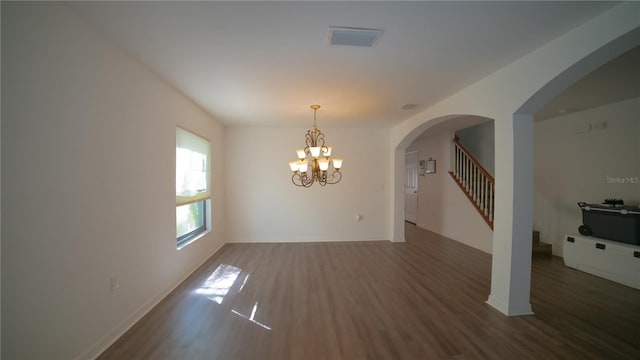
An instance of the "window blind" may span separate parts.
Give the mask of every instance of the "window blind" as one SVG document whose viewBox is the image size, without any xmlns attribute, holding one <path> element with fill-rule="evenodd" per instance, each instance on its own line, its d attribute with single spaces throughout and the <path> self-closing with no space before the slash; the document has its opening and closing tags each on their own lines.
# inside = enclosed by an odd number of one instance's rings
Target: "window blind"
<svg viewBox="0 0 640 360">
<path fill-rule="evenodd" d="M 206 199 L 210 197 L 210 145 L 209 141 L 201 137 L 181 128 L 176 128 L 176 205 L 183 205 Z"/>
</svg>

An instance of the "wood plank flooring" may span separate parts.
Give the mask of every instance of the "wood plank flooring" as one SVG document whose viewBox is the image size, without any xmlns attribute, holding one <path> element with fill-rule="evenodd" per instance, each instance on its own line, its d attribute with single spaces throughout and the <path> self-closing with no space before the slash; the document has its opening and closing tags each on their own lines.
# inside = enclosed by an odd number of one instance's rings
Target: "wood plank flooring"
<svg viewBox="0 0 640 360">
<path fill-rule="evenodd" d="M 406 243 L 374 242 L 254 244 L 228 244 L 105 352 L 99 359 L 481 359 L 640 359 L 640 291 L 565 267 L 560 258 L 534 258 L 532 273 L 532 305 L 536 315 L 520 317 L 506 317 L 485 303 L 490 291 L 491 256 L 413 225 L 406 224 Z"/>
</svg>

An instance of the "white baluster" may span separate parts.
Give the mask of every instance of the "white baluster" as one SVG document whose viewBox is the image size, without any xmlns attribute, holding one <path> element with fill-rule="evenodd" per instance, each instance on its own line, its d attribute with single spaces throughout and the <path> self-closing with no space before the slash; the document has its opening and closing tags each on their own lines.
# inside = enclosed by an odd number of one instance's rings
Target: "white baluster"
<svg viewBox="0 0 640 360">
<path fill-rule="evenodd" d="M 471 163 L 471 184 L 469 192 L 473 201 L 476 201 L 476 164 L 474 164 L 472 160 Z"/>
<path fill-rule="evenodd" d="M 456 146 L 456 160 L 457 172 L 457 177 L 460 181 L 460 175 L 461 177 L 460 171 L 461 173 L 460 156 L 460 151 L 457 145 Z"/>
<path fill-rule="evenodd" d="M 473 192 L 474 196 L 474 199 L 477 203 L 477 197 L 478 193 L 477 189 L 478 177 L 478 168 L 476 164 L 474 162 L 474 177 L 473 188 L 474 188 Z"/>
<path fill-rule="evenodd" d="M 462 177 L 461 182 L 463 190 L 464 188 L 466 183 L 467 177 L 467 163 L 465 158 L 464 157 L 464 153 L 461 152 L 460 155 L 460 165 L 462 168 Z"/>
<path fill-rule="evenodd" d="M 477 179 L 477 166 L 472 161 L 473 170 L 472 189 L 472 195 L 475 203 L 476 200 L 477 202 L 477 193 L 476 189 Z"/>
<path fill-rule="evenodd" d="M 457 144 L 455 144 L 455 159 L 454 157 L 455 165 L 454 163 L 455 170 L 456 174 L 455 172 L 456 179 L 460 180 L 459 161 L 459 150 Z"/>
<path fill-rule="evenodd" d="M 466 183 L 466 189 L 468 193 L 470 190 L 471 172 L 471 164 L 468 156 L 465 153 L 466 167 L 467 176 Z"/>
<path fill-rule="evenodd" d="M 485 191 L 485 183 L 486 177 L 482 173 L 480 184 L 480 208 L 483 213 L 484 211 L 485 201 L 484 197 Z"/>
<path fill-rule="evenodd" d="M 484 207 L 483 205 L 484 215 L 487 216 L 488 216 L 488 188 L 490 184 L 488 179 L 489 178 L 485 177 L 484 190 Z"/>
<path fill-rule="evenodd" d="M 473 191 L 473 181 L 474 171 L 473 164 L 470 158 L 468 156 L 469 168 L 469 177 L 468 192 L 472 197 Z"/>
<path fill-rule="evenodd" d="M 462 162 L 461 153 L 459 148 L 457 148 L 458 150 L 457 163 L 458 161 L 458 177 L 459 181 L 462 181 Z"/>
<path fill-rule="evenodd" d="M 489 191 L 490 189 L 489 204 L 489 219 L 492 223 L 493 222 L 494 210 L 494 203 L 493 198 L 494 190 L 494 184 L 490 184 Z"/>
</svg>

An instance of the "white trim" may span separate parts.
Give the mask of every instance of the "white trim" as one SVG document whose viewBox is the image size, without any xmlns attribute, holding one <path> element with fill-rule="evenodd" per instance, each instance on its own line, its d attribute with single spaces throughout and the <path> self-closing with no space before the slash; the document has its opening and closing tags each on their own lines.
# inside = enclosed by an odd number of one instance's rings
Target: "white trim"
<svg viewBox="0 0 640 360">
<path fill-rule="evenodd" d="M 382 241 L 392 241 L 387 238 L 376 237 L 364 238 L 341 239 L 319 238 L 305 238 L 297 237 L 293 238 L 279 237 L 274 237 L 272 238 L 245 238 L 237 239 L 232 241 L 228 241 L 229 244 L 236 243 L 301 243 L 324 242 L 334 242 L 338 243 L 351 242 Z"/>
<path fill-rule="evenodd" d="M 532 308 L 530 303 L 512 305 L 508 306 L 505 304 L 499 301 L 491 294 L 486 302 L 486 303 L 502 313 L 508 316 L 513 316 L 534 315 Z"/>
<path fill-rule="evenodd" d="M 213 256 L 226 244 L 222 242 L 216 249 L 191 271 L 178 281 L 165 289 L 145 303 L 119 324 L 115 328 L 100 339 L 93 345 L 75 359 L 95 359 L 105 351 L 123 335 L 166 297 Z"/>
</svg>

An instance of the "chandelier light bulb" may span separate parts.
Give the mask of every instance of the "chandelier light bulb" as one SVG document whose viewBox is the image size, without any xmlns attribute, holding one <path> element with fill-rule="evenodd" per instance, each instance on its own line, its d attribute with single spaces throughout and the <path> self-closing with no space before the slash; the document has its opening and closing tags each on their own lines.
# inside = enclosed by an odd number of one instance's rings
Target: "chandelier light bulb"
<svg viewBox="0 0 640 360">
<path fill-rule="evenodd" d="M 308 164 L 307 162 L 303 162 L 299 164 L 298 165 L 298 170 L 302 173 L 306 173 L 308 170 Z"/>
<path fill-rule="evenodd" d="M 320 159 L 322 160 L 318 160 L 320 170 L 322 171 L 326 171 L 328 170 L 330 161 L 326 159 Z"/>
<path fill-rule="evenodd" d="M 316 159 L 320 156 L 321 148 L 322 147 L 310 147 L 309 149 L 312 157 Z"/>
</svg>

